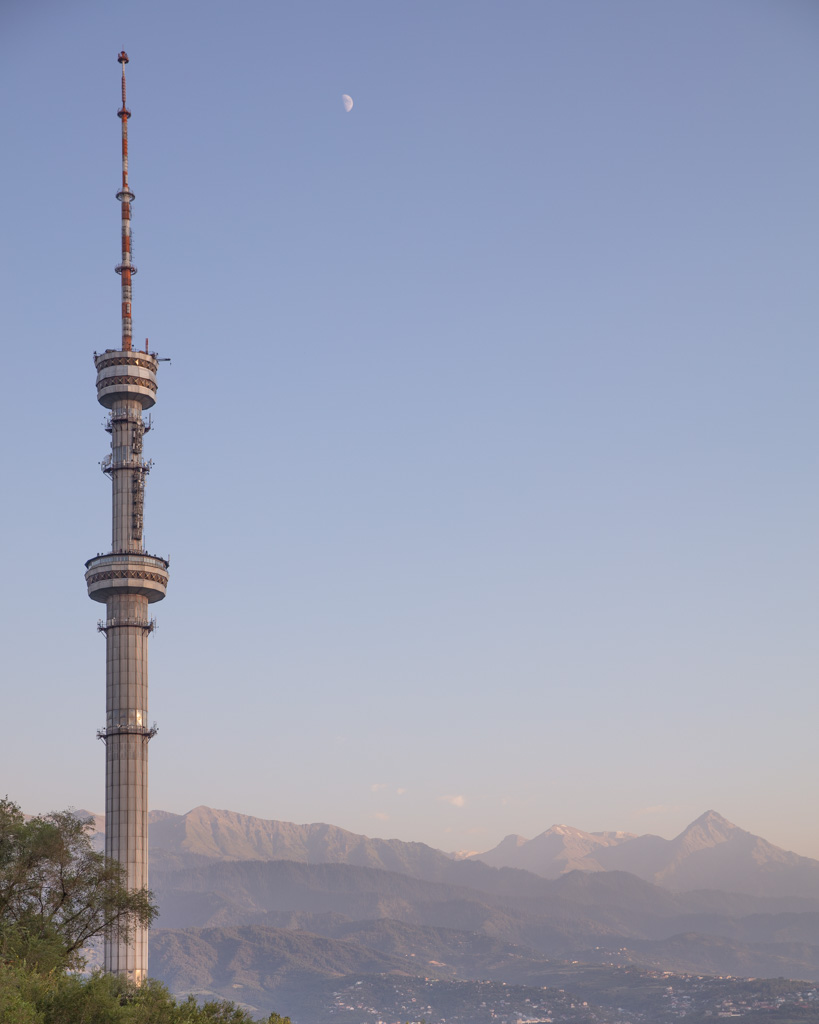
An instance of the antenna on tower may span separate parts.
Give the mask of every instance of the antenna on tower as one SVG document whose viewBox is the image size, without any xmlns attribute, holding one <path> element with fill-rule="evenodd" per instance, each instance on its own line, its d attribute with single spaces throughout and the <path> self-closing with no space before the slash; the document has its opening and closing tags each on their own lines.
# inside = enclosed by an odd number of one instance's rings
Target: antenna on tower
<svg viewBox="0 0 819 1024">
<path fill-rule="evenodd" d="M 122 185 L 116 196 L 121 204 L 122 259 L 115 269 L 121 277 L 122 307 L 122 349 L 129 352 L 132 347 L 132 323 L 131 316 L 132 294 L 132 276 L 138 271 L 132 260 L 131 232 L 130 223 L 131 216 L 130 205 L 135 197 L 129 186 L 128 177 L 128 123 L 131 113 L 126 104 L 126 87 L 125 66 L 129 61 L 126 51 L 121 51 L 118 56 L 118 61 L 122 66 L 122 106 L 118 112 L 122 125 Z"/>
<path fill-rule="evenodd" d="M 110 413 L 104 427 L 111 434 L 110 450 L 100 464 L 111 481 L 111 550 L 87 561 L 85 578 L 90 598 L 106 606 L 100 629 L 106 639 L 106 725 L 97 734 L 106 744 L 106 794 L 105 857 L 122 865 L 123 881 L 129 891 L 143 891 L 148 879 L 148 744 L 157 729 L 148 725 L 148 637 L 155 625 L 149 614 L 149 606 L 165 597 L 168 580 L 168 560 L 148 553 L 144 546 L 144 494 L 151 461 L 143 458 L 143 437 L 152 426 L 149 411 L 156 402 L 158 357 L 155 352 L 134 350 L 131 320 L 131 287 L 134 272 L 130 223 L 133 197 L 128 178 L 128 121 L 125 72 L 128 56 L 123 51 L 117 56 L 122 68 L 122 106 L 117 112 L 122 124 L 122 182 L 116 194 L 121 205 L 122 259 L 116 270 L 120 274 L 122 294 L 122 346 L 94 354 L 98 403 Z M 148 972 L 148 930 L 143 922 L 115 921 L 106 932 L 103 955 L 104 969 L 141 985 Z"/>
</svg>

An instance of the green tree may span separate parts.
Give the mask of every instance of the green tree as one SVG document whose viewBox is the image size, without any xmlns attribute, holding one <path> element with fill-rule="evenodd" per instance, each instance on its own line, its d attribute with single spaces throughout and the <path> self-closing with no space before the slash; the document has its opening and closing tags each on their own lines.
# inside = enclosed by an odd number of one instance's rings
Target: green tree
<svg viewBox="0 0 819 1024">
<path fill-rule="evenodd" d="M 160 982 L 149 980 L 139 988 L 120 976 L 108 975 L 98 972 L 88 977 L 56 971 L 43 973 L 23 964 L 8 964 L 0 961 L 0 1024 L 254 1024 L 254 1018 L 246 1011 L 229 1002 L 210 1001 L 200 1006 L 192 996 L 177 1001 Z M 290 1019 L 273 1013 L 262 1024 L 291 1024 Z"/>
<path fill-rule="evenodd" d="M 0 800 L 0 958 L 8 961 L 21 960 L 42 970 L 83 968 L 85 961 L 82 950 L 94 939 L 116 926 L 127 940 L 137 925 L 149 926 L 158 912 L 149 889 L 128 890 L 123 867 L 92 849 L 89 832 L 93 819 L 81 820 L 68 811 L 55 812 L 26 820 L 19 807 L 7 798 Z"/>
<path fill-rule="evenodd" d="M 0 1024 L 253 1024 L 253 1017 L 233 1003 L 214 1001 L 199 1006 L 193 996 L 177 1001 L 163 984 L 150 979 L 139 988 L 123 977 L 96 972 L 87 978 L 71 972 L 85 965 L 84 946 L 114 926 L 127 935 L 138 925 L 148 926 L 158 912 L 149 890 L 128 891 L 123 868 L 92 849 L 89 833 L 92 820 L 80 821 L 70 812 L 56 812 L 26 820 L 19 807 L 7 798 L 0 800 Z M 290 1019 L 272 1013 L 264 1024 L 291 1024 Z"/>
</svg>

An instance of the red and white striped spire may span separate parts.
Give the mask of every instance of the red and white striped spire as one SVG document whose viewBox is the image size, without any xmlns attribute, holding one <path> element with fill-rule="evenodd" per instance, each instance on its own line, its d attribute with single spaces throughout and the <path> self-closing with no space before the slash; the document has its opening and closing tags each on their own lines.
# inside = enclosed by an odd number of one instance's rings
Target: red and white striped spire
<svg viewBox="0 0 819 1024">
<path fill-rule="evenodd" d="M 126 104 L 126 89 L 125 66 L 130 60 L 124 50 L 118 56 L 118 60 L 122 67 L 122 107 L 118 112 L 122 125 L 122 185 L 116 196 L 121 206 L 122 261 L 115 269 L 121 277 L 122 309 L 122 349 L 129 352 L 132 348 L 132 323 L 131 316 L 132 294 L 132 277 L 138 270 L 132 262 L 131 235 L 131 203 L 135 197 L 129 186 L 128 177 L 128 123 L 131 113 Z"/>
</svg>

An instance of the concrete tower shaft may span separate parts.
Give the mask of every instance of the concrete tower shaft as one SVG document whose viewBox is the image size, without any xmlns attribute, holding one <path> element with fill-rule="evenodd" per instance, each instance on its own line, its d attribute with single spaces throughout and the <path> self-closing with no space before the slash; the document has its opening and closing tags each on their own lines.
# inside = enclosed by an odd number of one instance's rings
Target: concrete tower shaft
<svg viewBox="0 0 819 1024">
<path fill-rule="evenodd" d="M 125 867 L 127 887 L 136 890 L 148 885 L 148 743 L 157 731 L 148 720 L 148 637 L 156 625 L 149 615 L 149 605 L 164 598 L 168 581 L 168 560 L 145 552 L 143 541 L 145 483 L 152 464 L 143 459 L 143 437 L 152 427 L 143 414 L 155 404 L 158 357 L 151 352 L 132 351 L 131 276 L 136 269 L 131 262 L 130 235 L 130 202 L 134 198 L 128 186 L 127 124 L 130 113 L 125 106 L 125 64 L 129 60 L 123 51 L 118 58 L 123 67 L 122 92 L 122 189 L 116 194 L 122 205 L 122 261 L 116 269 L 122 278 L 122 347 L 94 354 L 98 402 L 111 413 L 105 427 L 111 435 L 111 449 L 100 465 L 112 483 L 112 536 L 110 553 L 100 554 L 86 562 L 86 580 L 89 597 L 106 605 L 105 617 L 97 625 L 106 638 L 106 724 L 97 734 L 106 744 L 105 853 Z M 129 942 L 120 930 L 105 937 L 104 968 L 141 984 L 148 972 L 148 929 L 138 928 Z"/>
</svg>

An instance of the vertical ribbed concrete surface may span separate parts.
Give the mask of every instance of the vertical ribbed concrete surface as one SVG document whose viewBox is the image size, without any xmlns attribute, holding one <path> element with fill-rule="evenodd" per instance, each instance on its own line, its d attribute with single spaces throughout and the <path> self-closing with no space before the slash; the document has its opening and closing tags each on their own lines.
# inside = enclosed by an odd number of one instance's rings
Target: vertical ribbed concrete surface
<svg viewBox="0 0 819 1024">
<path fill-rule="evenodd" d="M 148 727 L 148 694 L 147 629 L 136 626 L 109 627 L 106 638 L 106 822 L 105 853 L 125 867 L 128 889 L 138 889 L 148 885 L 148 737 L 141 730 Z M 115 973 L 125 973 L 139 983 L 147 970 L 147 931 L 141 928 L 132 947 L 113 935 L 105 948 L 105 970 Z M 148 622 L 148 598 L 140 596 L 123 595 L 110 598 L 106 603 L 108 622 Z"/>
<path fill-rule="evenodd" d="M 121 350 L 109 350 L 96 356 L 98 401 L 110 411 L 111 453 L 101 464 L 112 483 L 112 544 L 110 553 L 96 556 L 86 563 L 86 579 L 90 598 L 105 604 L 106 618 L 98 624 L 106 639 L 106 725 L 98 734 L 106 745 L 106 856 L 116 859 L 125 869 L 128 888 L 139 889 L 148 884 L 148 744 L 155 732 L 148 719 L 148 637 L 153 628 L 148 606 L 165 597 L 168 560 L 148 554 L 143 548 L 144 484 L 151 465 L 142 458 L 143 439 L 148 427 L 142 413 L 155 402 L 157 358 L 152 354 Z M 148 963 L 148 929 L 139 928 L 129 943 L 116 931 L 105 940 L 104 967 L 109 972 L 125 975 L 139 984 L 146 978 Z"/>
</svg>

